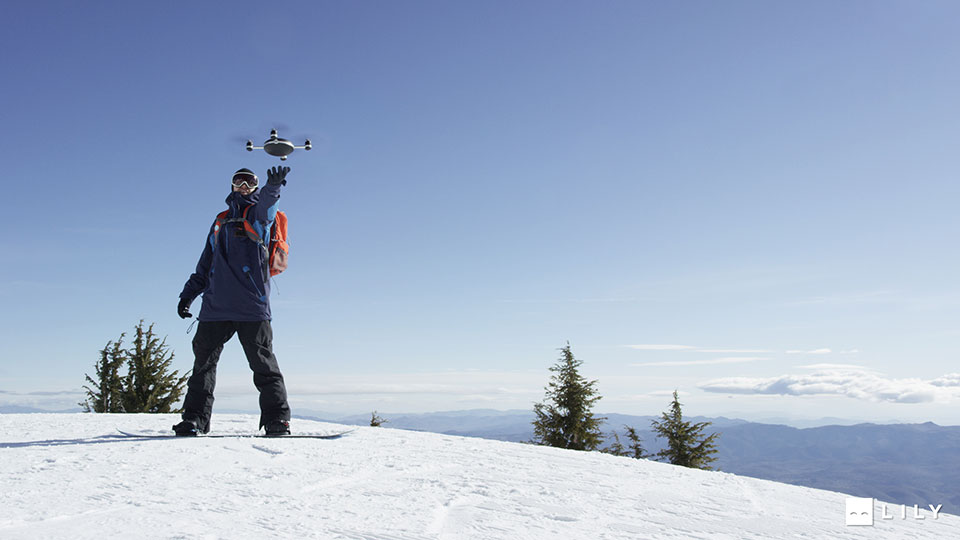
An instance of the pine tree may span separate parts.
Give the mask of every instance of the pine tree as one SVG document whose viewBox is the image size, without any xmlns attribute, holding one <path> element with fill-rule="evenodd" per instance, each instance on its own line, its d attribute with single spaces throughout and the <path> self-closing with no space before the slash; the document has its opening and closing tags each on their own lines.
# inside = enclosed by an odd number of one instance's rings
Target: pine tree
<svg viewBox="0 0 960 540">
<path fill-rule="evenodd" d="M 546 389 L 544 402 L 535 404 L 534 409 L 537 418 L 534 423 L 534 444 L 579 450 L 595 451 L 602 441 L 602 435 L 599 427 L 605 418 L 594 417 L 592 411 L 593 404 L 600 399 L 595 388 L 596 380 L 588 381 L 579 374 L 578 369 L 583 362 L 574 358 L 569 342 L 566 347 L 562 348 L 562 356 L 550 370 L 553 374 Z"/>
<path fill-rule="evenodd" d="M 80 403 L 85 412 L 110 413 L 123 412 L 122 394 L 123 390 L 123 379 L 118 371 L 125 361 L 125 352 L 122 348 L 122 342 L 125 334 L 121 334 L 119 340 L 115 342 L 108 341 L 104 349 L 100 350 L 100 359 L 95 365 L 95 379 L 85 374 L 86 380 L 91 386 L 83 386 L 87 393 L 87 399 Z"/>
<path fill-rule="evenodd" d="M 618 434 L 617 434 L 615 430 L 612 434 L 615 441 L 609 446 L 601 450 L 604 453 L 610 454 L 618 456 L 626 456 L 627 453 L 625 448 L 621 442 Z"/>
<path fill-rule="evenodd" d="M 637 459 L 646 459 L 652 456 L 645 452 L 642 444 L 641 439 L 636 429 L 632 427 L 624 425 L 626 432 L 626 436 L 630 443 L 627 448 L 623 445 L 617 432 L 613 432 L 614 442 L 608 447 L 602 450 L 605 453 L 620 456 L 628 456 Z"/>
<path fill-rule="evenodd" d="M 132 347 L 126 351 L 128 372 L 124 380 L 123 405 L 124 412 L 162 413 L 181 412 L 172 408 L 182 395 L 188 376 L 179 377 L 177 371 L 168 372 L 174 355 L 166 346 L 165 339 L 161 341 L 154 333 L 152 323 L 145 331 L 143 319 L 135 328 L 135 336 Z"/>
<path fill-rule="evenodd" d="M 720 433 L 714 433 L 708 436 L 703 436 L 703 429 L 712 424 L 708 422 L 693 423 L 683 420 L 681 406 L 675 389 L 670 411 L 662 413 L 662 421 L 653 421 L 652 425 L 658 436 L 667 439 L 668 447 L 657 453 L 657 457 L 662 458 L 675 465 L 708 470 L 713 469 L 708 465 L 717 460 L 714 456 L 717 452 L 715 441 Z"/>
<path fill-rule="evenodd" d="M 629 447 L 630 452 L 626 454 L 636 459 L 646 459 L 652 456 L 646 453 L 642 445 L 640 436 L 635 428 L 625 425 L 624 428 L 627 432 L 627 438 L 631 441 Z"/>
</svg>

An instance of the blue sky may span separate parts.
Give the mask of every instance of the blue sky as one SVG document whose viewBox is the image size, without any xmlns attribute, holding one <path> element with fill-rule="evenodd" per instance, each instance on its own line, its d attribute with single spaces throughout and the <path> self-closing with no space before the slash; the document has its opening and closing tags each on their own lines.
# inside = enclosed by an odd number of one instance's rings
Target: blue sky
<svg viewBox="0 0 960 540">
<path fill-rule="evenodd" d="M 74 405 L 99 349 L 144 318 L 166 337 L 183 372 L 193 364 L 187 327 L 175 314 L 177 296 L 200 255 L 207 228 L 223 205 L 232 171 L 245 166 L 263 173 L 277 159 L 242 150 L 247 137 L 260 143 L 277 124 L 290 137 L 311 136 L 315 150 L 295 153 L 281 205 L 290 218 L 292 267 L 276 280 L 273 298 L 275 345 L 295 410 L 343 412 L 529 408 L 540 399 L 559 349 L 569 340 L 586 376 L 599 379 L 600 411 L 657 415 L 678 388 L 690 414 L 809 418 L 823 416 L 950 423 L 960 394 L 957 232 L 960 54 L 954 2 L 409 2 L 174 3 L 56 2 L 3 6 L 0 152 L 8 181 L 0 354 L 0 403 L 60 409 Z M 219 365 L 218 408 L 256 409 L 255 391 L 238 343 L 230 343 Z"/>
</svg>

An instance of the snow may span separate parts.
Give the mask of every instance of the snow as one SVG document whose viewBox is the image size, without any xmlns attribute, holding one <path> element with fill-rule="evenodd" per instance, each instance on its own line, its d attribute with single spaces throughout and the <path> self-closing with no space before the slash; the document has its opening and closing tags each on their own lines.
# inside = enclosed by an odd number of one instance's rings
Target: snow
<svg viewBox="0 0 960 540">
<path fill-rule="evenodd" d="M 115 430 L 164 433 L 179 419 L 176 415 L 0 414 L 0 538 L 184 538 L 304 538 L 408 540 L 435 539 L 631 539 L 646 538 L 761 539 L 786 538 L 885 539 L 960 538 L 960 518 L 942 513 L 936 521 L 928 511 L 925 520 L 901 519 L 898 505 L 894 520 L 880 520 L 879 502 L 875 527 L 847 527 L 844 520 L 846 495 L 716 472 L 692 470 L 656 462 L 496 441 L 366 426 L 336 440 L 237 438 L 134 439 L 121 436 Z M 217 432 L 251 433 L 258 427 L 256 415 L 215 415 L 212 428 Z M 294 419 L 294 432 L 331 433 L 347 426 Z"/>
</svg>

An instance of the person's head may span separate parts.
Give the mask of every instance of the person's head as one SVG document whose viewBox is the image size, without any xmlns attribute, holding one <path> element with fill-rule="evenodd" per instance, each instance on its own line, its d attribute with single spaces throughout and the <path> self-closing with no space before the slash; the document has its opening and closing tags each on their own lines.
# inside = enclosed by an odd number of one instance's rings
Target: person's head
<svg viewBox="0 0 960 540">
<path fill-rule="evenodd" d="M 238 192 L 245 196 L 250 194 L 257 190 L 259 179 L 250 169 L 242 168 L 234 173 L 232 180 L 232 188 L 233 192 Z"/>
</svg>

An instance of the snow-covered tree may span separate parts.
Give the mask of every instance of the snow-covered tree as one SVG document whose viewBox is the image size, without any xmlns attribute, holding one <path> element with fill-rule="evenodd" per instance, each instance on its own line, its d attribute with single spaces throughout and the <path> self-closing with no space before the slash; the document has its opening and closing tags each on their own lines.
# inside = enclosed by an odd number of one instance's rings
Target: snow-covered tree
<svg viewBox="0 0 960 540">
<path fill-rule="evenodd" d="M 568 342 L 557 364 L 549 368 L 553 374 L 546 389 L 544 402 L 535 404 L 534 409 L 537 418 L 534 423 L 534 444 L 579 450 L 597 450 L 602 440 L 602 435 L 599 427 L 605 418 L 593 416 L 592 407 L 602 397 L 597 395 L 596 380 L 588 381 L 579 374 L 578 368 L 582 365 L 582 361 L 575 359 Z"/>
</svg>

